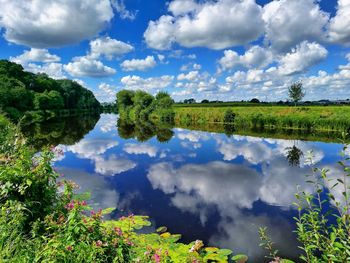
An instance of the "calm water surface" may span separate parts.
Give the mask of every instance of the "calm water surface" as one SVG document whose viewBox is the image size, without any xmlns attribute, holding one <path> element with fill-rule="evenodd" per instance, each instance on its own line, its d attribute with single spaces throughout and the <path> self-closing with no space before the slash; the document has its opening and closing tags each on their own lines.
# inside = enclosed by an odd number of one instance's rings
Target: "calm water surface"
<svg viewBox="0 0 350 263">
<path fill-rule="evenodd" d="M 318 167 L 327 167 L 333 170 L 332 176 L 338 176 L 341 170 L 335 164 L 343 145 L 331 143 L 296 141 L 241 136 L 221 134 L 180 129 L 155 129 L 151 127 L 134 127 L 120 124 L 117 129 L 117 115 L 103 115 L 94 122 L 85 123 L 84 119 L 74 120 L 59 126 L 59 133 L 55 129 L 45 133 L 44 127 L 39 129 L 41 143 L 56 139 L 65 154 L 57 158 L 55 165 L 64 176 L 78 183 L 83 191 L 91 191 L 93 207 L 97 208 L 118 207 L 112 216 L 116 218 L 129 213 L 149 215 L 154 227 L 167 226 L 170 232 L 183 234 L 183 241 L 188 242 L 197 239 L 204 240 L 207 245 L 218 246 L 232 249 L 236 253 L 247 253 L 251 262 L 261 262 L 265 252 L 259 248 L 258 228 L 266 225 L 274 242 L 278 244 L 281 255 L 293 258 L 299 254 L 296 239 L 293 233 L 294 225 L 292 217 L 298 215 L 293 204 L 297 184 L 305 189 L 312 190 L 307 183 L 304 175 L 310 173 L 310 167 L 307 161 L 308 152 L 313 150 L 314 162 Z M 52 128 L 53 124 L 47 124 L 46 130 Z"/>
</svg>

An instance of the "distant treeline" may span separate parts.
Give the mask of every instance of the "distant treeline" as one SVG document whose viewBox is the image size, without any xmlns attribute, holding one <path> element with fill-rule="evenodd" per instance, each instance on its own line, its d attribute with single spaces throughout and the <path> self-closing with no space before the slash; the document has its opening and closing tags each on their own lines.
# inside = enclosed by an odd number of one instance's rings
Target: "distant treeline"
<svg viewBox="0 0 350 263">
<path fill-rule="evenodd" d="M 261 101 L 256 98 L 248 101 L 225 101 L 214 100 L 210 101 L 206 99 L 199 102 L 192 98 L 190 99 L 186 99 L 182 101 L 176 103 L 175 106 L 180 107 L 203 107 L 207 106 L 214 107 L 247 106 L 295 106 L 295 103 L 291 101 L 282 101 L 282 100 L 275 102 L 265 102 Z M 333 100 L 335 101 L 330 100 L 308 101 L 302 101 L 297 103 L 297 105 L 302 106 L 318 106 L 323 105 L 321 106 L 336 105 L 350 105 L 350 98 L 345 100 Z"/>
<path fill-rule="evenodd" d="M 12 119 L 19 119 L 26 111 L 34 111 L 57 110 L 64 109 L 101 110 L 100 104 L 97 100 L 92 92 L 86 89 L 76 82 L 71 80 L 55 80 L 42 73 L 36 74 L 24 71 L 22 66 L 6 60 L 0 60 L 0 109 L 8 115 Z"/>
</svg>

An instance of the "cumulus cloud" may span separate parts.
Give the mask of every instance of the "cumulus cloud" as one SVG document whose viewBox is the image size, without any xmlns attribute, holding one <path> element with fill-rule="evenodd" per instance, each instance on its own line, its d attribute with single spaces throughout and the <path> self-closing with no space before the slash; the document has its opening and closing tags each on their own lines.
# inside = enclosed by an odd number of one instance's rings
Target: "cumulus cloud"
<svg viewBox="0 0 350 263">
<path fill-rule="evenodd" d="M 336 16 L 331 19 L 329 29 L 329 38 L 331 42 L 343 44 L 348 45 L 350 44 L 350 18 L 349 20 L 350 14 L 350 1 L 348 0 L 338 0 L 338 4 Z"/>
<path fill-rule="evenodd" d="M 49 63 L 58 62 L 62 59 L 59 56 L 48 53 L 50 52 L 46 49 L 42 49 L 32 48 L 29 50 L 24 51 L 24 53 L 16 57 L 10 57 L 10 60 L 16 63 L 24 65 L 28 63 L 29 62 L 40 62 Z"/>
<path fill-rule="evenodd" d="M 73 62 L 71 62 L 66 65 L 64 65 L 64 69 L 71 75 L 74 77 L 93 77 L 98 78 L 110 76 L 115 74 L 116 70 L 103 64 L 101 61 L 94 59 L 88 56 L 84 56 L 86 57 L 77 57 L 73 58 Z"/>
<path fill-rule="evenodd" d="M 148 56 L 144 59 L 138 59 L 126 60 L 121 63 L 121 68 L 122 66 L 123 71 L 145 71 L 152 68 L 156 66 L 157 64 L 154 57 L 152 56 Z"/>
<path fill-rule="evenodd" d="M 263 19 L 265 23 L 266 41 L 270 43 L 275 50 L 283 52 L 288 51 L 299 43 L 306 40 L 311 41 L 317 41 L 325 39 L 325 28 L 327 25 L 329 19 L 329 15 L 321 10 L 317 1 L 311 0 L 282 0 L 280 1 L 272 1 L 264 6 L 263 11 Z"/>
<path fill-rule="evenodd" d="M 116 92 L 116 88 L 112 85 L 105 83 L 100 83 L 98 87 L 99 91 L 96 93 L 95 94 L 98 100 L 102 102 L 115 102 Z"/>
<path fill-rule="evenodd" d="M 183 80 L 194 81 L 198 80 L 199 74 L 199 72 L 197 71 L 192 71 L 186 74 L 182 73 L 177 76 L 177 80 L 181 81 Z"/>
<path fill-rule="evenodd" d="M 94 158 L 95 164 L 95 172 L 96 172 L 103 175 L 113 176 L 127 171 L 132 169 L 136 167 L 137 164 L 127 159 L 118 157 L 115 155 L 110 155 L 109 157 L 105 158 L 101 156 L 96 156 L 98 157 Z"/>
<path fill-rule="evenodd" d="M 58 1 L 50 0 L 40 0 L 32 1 L 14 0 L 10 1 L 4 0 L 0 0 L 0 27 L 4 29 L 4 37 L 10 42 L 37 48 L 57 47 L 79 42 L 82 40 L 90 38 L 98 34 L 114 16 L 113 9 L 109 0 L 103 0 L 99 1 L 91 0 L 82 1 L 78 0 L 62 0 Z"/>
<path fill-rule="evenodd" d="M 95 58 L 100 58 L 98 57 L 104 56 L 108 59 L 110 60 L 121 55 L 128 53 L 134 50 L 134 47 L 128 44 L 109 37 L 103 37 L 94 40 L 90 42 L 90 47 L 91 51 L 90 55 Z"/>
<path fill-rule="evenodd" d="M 88 138 L 82 140 L 74 145 L 66 147 L 65 151 L 70 151 L 76 154 L 78 157 L 87 159 L 91 159 L 98 155 L 100 155 L 104 154 L 107 150 L 117 146 L 118 142 L 112 139 L 97 139 Z"/>
<path fill-rule="evenodd" d="M 34 63 L 30 63 L 24 66 L 25 70 L 26 70 L 33 73 L 44 73 L 48 75 L 50 77 L 56 79 L 62 79 L 67 78 L 67 77 L 63 69 L 63 65 L 60 63 L 46 63 L 42 65 L 39 65 Z"/>
<path fill-rule="evenodd" d="M 101 139 L 86 138 L 82 140 L 74 145 L 65 147 L 64 151 L 69 151 L 74 153 L 80 158 L 85 159 L 89 159 L 95 166 L 95 172 L 104 175 L 113 176 L 129 170 L 135 168 L 137 164 L 125 158 L 114 155 L 110 155 L 105 158 L 104 153 L 108 150 L 113 148 L 117 146 L 118 142 L 111 138 Z"/>
<path fill-rule="evenodd" d="M 272 62 L 273 55 L 271 51 L 262 47 L 258 46 L 253 46 L 244 53 L 246 54 L 240 55 L 236 51 L 229 50 L 225 50 L 224 55 L 218 62 L 221 70 L 226 70 L 242 66 L 240 67 L 252 68 L 254 67 L 258 68 L 266 66 Z"/>
<path fill-rule="evenodd" d="M 128 143 L 123 148 L 126 153 L 131 154 L 138 154 L 136 155 L 142 154 L 146 154 L 150 157 L 156 157 L 158 150 L 157 148 L 148 144 L 134 144 Z"/>
<path fill-rule="evenodd" d="M 128 75 L 130 76 L 126 76 L 121 79 L 121 83 L 125 89 L 129 89 L 136 90 L 140 89 L 147 90 L 153 90 L 168 88 L 173 81 L 174 77 L 169 75 L 166 75 L 159 77 L 142 78 L 134 75 L 132 76 Z"/>
<path fill-rule="evenodd" d="M 317 64 L 323 60 L 327 57 L 328 53 L 327 49 L 315 42 L 311 43 L 304 41 L 289 53 L 288 53 L 280 59 L 280 65 L 279 69 L 282 74 L 288 75 L 305 72 L 312 66 Z"/>
<path fill-rule="evenodd" d="M 145 40 L 149 47 L 160 50 L 169 49 L 175 42 L 185 47 L 205 47 L 213 49 L 222 49 L 234 46 L 248 43 L 258 38 L 263 32 L 264 28 L 261 13 L 261 7 L 252 0 L 243 1 L 221 0 L 213 2 L 206 2 L 198 4 L 193 1 L 186 1 L 174 0 L 169 5 L 169 10 L 173 15 L 163 15 L 156 21 L 150 21 L 147 29 L 144 34 Z"/>
<path fill-rule="evenodd" d="M 34 73 L 44 73 L 51 77 L 55 79 L 61 79 L 66 78 L 65 72 L 64 72 L 62 64 L 56 62 L 60 62 L 61 58 L 59 56 L 51 54 L 47 49 L 41 49 L 31 48 L 30 50 L 26 50 L 20 55 L 16 57 L 10 57 L 10 60 L 23 66 L 25 70 Z"/>
</svg>

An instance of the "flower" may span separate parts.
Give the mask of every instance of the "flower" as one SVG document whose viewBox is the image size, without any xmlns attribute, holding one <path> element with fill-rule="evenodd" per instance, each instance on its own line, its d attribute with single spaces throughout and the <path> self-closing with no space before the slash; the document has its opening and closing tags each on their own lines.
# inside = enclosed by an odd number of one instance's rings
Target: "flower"
<svg viewBox="0 0 350 263">
<path fill-rule="evenodd" d="M 159 256 L 156 252 L 156 254 L 154 254 L 153 259 L 154 257 L 154 261 L 157 263 L 160 263 L 160 254 Z"/>
<path fill-rule="evenodd" d="M 98 240 L 97 242 L 96 240 L 96 245 L 97 247 L 101 247 L 103 243 L 101 242 L 103 241 Z"/>
<path fill-rule="evenodd" d="M 70 246 L 68 246 L 65 248 L 69 251 L 72 251 L 73 249 L 73 247 L 69 245 Z"/>
<path fill-rule="evenodd" d="M 121 228 L 117 227 L 114 229 L 118 236 L 122 236 L 123 234 Z"/>
</svg>

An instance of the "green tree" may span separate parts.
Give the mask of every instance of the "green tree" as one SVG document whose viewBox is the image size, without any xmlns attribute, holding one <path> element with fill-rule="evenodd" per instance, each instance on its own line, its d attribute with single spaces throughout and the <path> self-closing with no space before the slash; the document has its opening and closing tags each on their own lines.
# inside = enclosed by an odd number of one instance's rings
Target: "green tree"
<svg viewBox="0 0 350 263">
<path fill-rule="evenodd" d="M 290 99 L 295 103 L 295 107 L 296 106 L 298 102 L 302 100 L 302 99 L 305 95 L 305 94 L 302 83 L 300 82 L 296 82 L 291 85 L 288 90 Z"/>
<path fill-rule="evenodd" d="M 171 108 L 174 103 L 174 101 L 167 92 L 160 92 L 156 95 L 155 99 L 156 103 L 156 108 L 166 109 Z"/>
<path fill-rule="evenodd" d="M 118 106 L 120 109 L 124 109 L 129 106 L 132 106 L 133 104 L 133 98 L 135 94 L 135 92 L 134 91 L 126 90 L 121 90 L 121 91 L 117 93 L 116 98 L 117 96 L 117 102 Z"/>
</svg>

